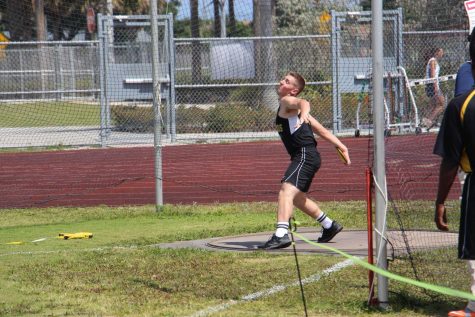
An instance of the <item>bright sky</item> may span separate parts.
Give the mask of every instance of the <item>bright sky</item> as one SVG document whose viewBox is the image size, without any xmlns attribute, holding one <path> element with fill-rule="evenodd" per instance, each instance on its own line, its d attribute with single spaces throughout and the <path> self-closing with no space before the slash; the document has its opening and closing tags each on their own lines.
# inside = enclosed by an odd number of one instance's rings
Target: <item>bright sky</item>
<svg viewBox="0 0 475 317">
<path fill-rule="evenodd" d="M 252 0 L 234 0 L 234 9 L 237 20 L 252 20 L 253 13 L 253 9 Z M 214 18 L 213 0 L 199 0 L 199 14 L 201 18 L 210 19 Z M 179 12 L 178 11 L 177 19 L 188 19 L 190 16 L 190 0 L 182 0 Z M 228 16 L 228 2 L 229 1 L 225 0 L 225 5 L 226 13 Z"/>
</svg>

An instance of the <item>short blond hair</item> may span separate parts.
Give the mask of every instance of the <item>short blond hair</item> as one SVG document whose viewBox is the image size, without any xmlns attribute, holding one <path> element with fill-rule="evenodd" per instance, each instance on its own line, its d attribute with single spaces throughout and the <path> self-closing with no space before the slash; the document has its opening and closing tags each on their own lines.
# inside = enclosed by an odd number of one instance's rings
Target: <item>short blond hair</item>
<svg viewBox="0 0 475 317">
<path fill-rule="evenodd" d="M 305 88 L 306 83 L 304 78 L 299 73 L 292 71 L 288 72 L 288 76 L 289 75 L 296 79 L 298 92 L 297 92 L 296 96 L 297 95 Z"/>
</svg>

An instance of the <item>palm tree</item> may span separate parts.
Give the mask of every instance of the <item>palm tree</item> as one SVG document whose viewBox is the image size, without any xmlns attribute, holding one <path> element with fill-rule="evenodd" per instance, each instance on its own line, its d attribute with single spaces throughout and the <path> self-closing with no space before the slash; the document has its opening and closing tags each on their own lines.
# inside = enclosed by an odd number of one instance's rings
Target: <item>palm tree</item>
<svg viewBox="0 0 475 317">
<path fill-rule="evenodd" d="M 220 13 L 220 0 L 213 0 L 214 18 L 214 33 L 215 37 L 220 37 L 221 33 Z"/>
<path fill-rule="evenodd" d="M 150 0 L 138 0 L 134 1 L 118 0 L 113 0 L 112 3 L 113 1 L 114 12 L 117 12 L 119 14 L 123 14 L 127 15 L 136 14 L 144 15 L 149 14 L 150 2 Z M 156 2 L 161 2 L 165 0 L 160 0 Z"/>
<path fill-rule="evenodd" d="M 229 18 L 230 36 L 235 36 L 237 32 L 236 23 L 234 3 L 234 0 L 228 0 L 229 14 Z"/>
<path fill-rule="evenodd" d="M 276 70 L 275 60 L 272 43 L 268 40 L 263 40 L 261 41 L 256 41 L 255 46 L 256 74 L 257 80 L 268 83 L 275 82 Z M 253 0 L 254 17 L 254 31 L 256 36 L 265 37 L 272 36 L 272 26 L 273 16 L 275 16 L 275 0 Z M 273 109 L 277 103 L 277 97 L 274 88 L 268 87 L 264 89 L 262 96 L 262 102 L 270 108 Z"/>
<path fill-rule="evenodd" d="M 200 36 L 199 23 L 199 7 L 198 0 L 190 0 L 190 10 L 191 8 L 190 16 L 191 36 L 194 40 L 192 42 L 192 83 L 199 83 L 201 79 L 201 50 L 199 41 L 197 40 Z"/>
<path fill-rule="evenodd" d="M 37 41 L 44 41 L 46 40 L 45 19 L 44 4 L 44 0 L 35 0 L 34 3 L 35 19 L 36 23 L 36 27 Z"/>
<path fill-rule="evenodd" d="M 150 12 L 150 0 L 138 0 L 134 1 L 122 0 L 112 0 L 113 4 L 114 10 L 117 14 L 132 15 L 148 15 Z M 181 5 L 180 0 L 174 0 L 167 2 L 167 0 L 157 0 L 158 14 L 169 13 L 177 13 L 177 7 Z M 101 1 L 103 2 L 105 0 L 93 0 L 98 2 Z M 164 11 L 168 10 L 168 12 Z"/>
<path fill-rule="evenodd" d="M 28 41 L 32 40 L 33 36 L 33 26 L 32 21 L 34 21 L 33 16 L 33 9 L 31 0 L 6 0 L 6 13 L 7 27 L 10 34 L 10 40 L 15 41 Z"/>
<path fill-rule="evenodd" d="M 260 35 L 260 18 L 259 1 L 257 0 L 253 0 L 253 29 L 255 37 Z"/>
</svg>

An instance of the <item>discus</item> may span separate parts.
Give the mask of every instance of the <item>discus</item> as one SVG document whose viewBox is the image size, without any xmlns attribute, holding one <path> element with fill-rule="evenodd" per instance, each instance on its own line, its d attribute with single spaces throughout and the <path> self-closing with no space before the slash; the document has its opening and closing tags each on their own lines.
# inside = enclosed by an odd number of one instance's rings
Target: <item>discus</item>
<svg viewBox="0 0 475 317">
<path fill-rule="evenodd" d="M 337 147 L 337 149 L 336 147 L 337 153 L 340 159 L 343 163 L 347 164 L 348 162 L 343 154 L 342 150 L 341 149 Z"/>
</svg>

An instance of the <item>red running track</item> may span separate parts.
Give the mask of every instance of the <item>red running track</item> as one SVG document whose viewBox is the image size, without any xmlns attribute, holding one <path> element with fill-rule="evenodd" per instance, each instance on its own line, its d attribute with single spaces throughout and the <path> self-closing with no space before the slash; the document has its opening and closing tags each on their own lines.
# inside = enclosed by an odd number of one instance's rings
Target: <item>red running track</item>
<svg viewBox="0 0 475 317">
<path fill-rule="evenodd" d="M 119 148 L 0 154 L 0 208 L 46 207 L 50 206 L 141 205 L 155 203 L 154 175 L 154 149 L 150 147 Z M 258 201 L 276 201 L 282 175 L 290 160 L 280 141 L 243 143 L 167 146 L 162 149 L 164 203 L 171 204 Z M 433 199 L 435 194 L 439 159 L 431 153 L 435 135 L 414 135 L 401 137 L 393 136 L 386 140 L 386 155 L 388 179 L 388 188 L 394 199 Z M 322 157 L 322 166 L 314 180 L 308 196 L 318 201 L 365 200 L 365 170 L 373 156 L 371 150 L 372 140 L 363 137 L 342 139 L 350 150 L 352 165 L 347 167 L 340 162 L 335 150 L 328 142 L 320 141 L 318 147 Z"/>
</svg>

